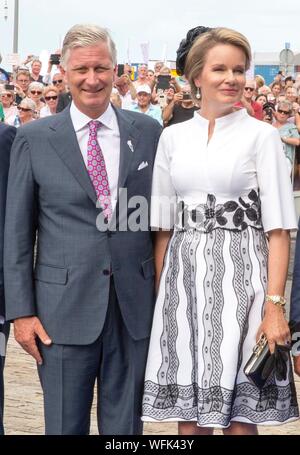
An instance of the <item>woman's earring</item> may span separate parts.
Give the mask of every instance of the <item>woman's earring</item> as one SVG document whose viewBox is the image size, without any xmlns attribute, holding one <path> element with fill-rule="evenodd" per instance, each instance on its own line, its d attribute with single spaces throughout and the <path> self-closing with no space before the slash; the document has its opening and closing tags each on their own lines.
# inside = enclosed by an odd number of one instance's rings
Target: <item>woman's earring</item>
<svg viewBox="0 0 300 455">
<path fill-rule="evenodd" d="M 199 101 L 201 98 L 200 88 L 198 87 L 197 86 L 197 90 L 196 97 Z"/>
</svg>

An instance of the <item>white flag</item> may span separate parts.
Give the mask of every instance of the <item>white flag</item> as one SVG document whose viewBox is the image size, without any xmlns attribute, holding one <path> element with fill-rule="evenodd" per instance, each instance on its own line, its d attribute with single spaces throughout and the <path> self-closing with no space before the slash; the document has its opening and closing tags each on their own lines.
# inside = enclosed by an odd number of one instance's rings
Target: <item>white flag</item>
<svg viewBox="0 0 300 455">
<path fill-rule="evenodd" d="M 143 59 L 143 63 L 147 64 L 148 66 L 149 58 L 149 51 L 150 43 L 148 42 L 146 43 L 141 43 L 141 48 Z"/>
</svg>

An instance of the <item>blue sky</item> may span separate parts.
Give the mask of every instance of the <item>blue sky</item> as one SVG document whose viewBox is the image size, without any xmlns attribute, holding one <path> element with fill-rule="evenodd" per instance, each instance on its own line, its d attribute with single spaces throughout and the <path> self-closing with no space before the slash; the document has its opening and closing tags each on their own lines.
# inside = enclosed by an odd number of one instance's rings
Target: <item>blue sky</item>
<svg viewBox="0 0 300 455">
<path fill-rule="evenodd" d="M 101 0 L 20 0 L 19 50 L 23 59 L 28 53 L 39 55 L 42 50 L 55 51 L 60 45 L 67 30 L 76 23 L 96 23 L 109 29 L 117 45 L 120 64 L 127 60 L 127 49 L 129 44 L 131 62 L 143 61 L 140 43 L 150 42 L 150 59 L 161 59 L 167 48 L 167 59 L 174 60 L 179 42 L 185 35 L 187 30 L 197 25 L 222 26 L 233 28 L 245 34 L 251 43 L 254 52 L 273 51 L 280 51 L 287 42 L 291 43 L 291 49 L 296 52 L 300 50 L 300 35 L 299 30 L 300 0 L 292 0 L 281 1 L 275 0 L 253 0 L 246 2 L 239 0 L 193 0 L 164 2 L 160 0 L 142 1 L 144 0 L 115 0 L 111 2 L 105 2 Z M 4 0 L 0 0 L 0 52 L 4 56 L 12 51 L 13 19 L 13 10 L 14 0 L 7 0 L 9 8 L 9 19 L 5 22 L 3 18 Z"/>
</svg>

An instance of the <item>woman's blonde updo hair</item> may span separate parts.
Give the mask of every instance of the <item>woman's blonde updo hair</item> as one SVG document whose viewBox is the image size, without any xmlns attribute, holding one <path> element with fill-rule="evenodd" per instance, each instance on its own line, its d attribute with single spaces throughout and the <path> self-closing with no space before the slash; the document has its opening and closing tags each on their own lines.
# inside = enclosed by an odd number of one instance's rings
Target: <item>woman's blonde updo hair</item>
<svg viewBox="0 0 300 455">
<path fill-rule="evenodd" d="M 199 36 L 194 43 L 188 54 L 185 65 L 185 75 L 191 86 L 192 95 L 196 98 L 197 88 L 195 85 L 194 81 L 202 72 L 206 59 L 207 54 L 214 46 L 221 44 L 226 44 L 235 46 L 239 48 L 244 52 L 246 59 L 246 70 L 249 70 L 251 59 L 251 47 L 246 37 L 240 33 L 234 30 L 226 28 L 215 28 Z"/>
</svg>

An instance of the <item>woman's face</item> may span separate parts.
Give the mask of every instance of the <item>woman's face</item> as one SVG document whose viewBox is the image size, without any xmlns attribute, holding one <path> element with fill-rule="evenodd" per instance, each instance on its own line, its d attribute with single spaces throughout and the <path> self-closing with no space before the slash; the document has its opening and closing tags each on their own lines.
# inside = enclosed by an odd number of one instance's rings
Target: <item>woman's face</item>
<svg viewBox="0 0 300 455">
<path fill-rule="evenodd" d="M 266 97 L 263 95 L 259 96 L 256 100 L 256 102 L 263 106 L 267 101 Z"/>
<path fill-rule="evenodd" d="M 223 44 L 218 44 L 208 51 L 202 72 L 194 81 L 196 86 L 200 88 L 201 92 L 201 108 L 208 107 L 211 109 L 223 110 L 232 108 L 234 104 L 240 100 L 242 95 L 245 84 L 246 57 L 242 49 L 233 45 Z"/>
<path fill-rule="evenodd" d="M 13 94 L 9 92 L 3 92 L 1 95 L 1 102 L 4 108 L 9 108 L 13 103 Z"/>
<path fill-rule="evenodd" d="M 19 106 L 18 107 L 18 114 L 21 121 L 21 123 L 25 123 L 31 121 L 33 117 L 33 112 L 26 103 L 21 102 Z"/>
<path fill-rule="evenodd" d="M 38 104 L 43 94 L 42 90 L 40 89 L 38 89 L 34 88 L 36 89 L 31 89 L 29 94 L 31 99 L 36 103 Z"/>
<path fill-rule="evenodd" d="M 49 91 L 45 96 L 45 100 L 51 111 L 56 111 L 57 106 L 58 102 L 58 96 L 56 92 L 54 91 Z"/>
<path fill-rule="evenodd" d="M 274 84 L 272 88 L 272 91 L 275 97 L 278 97 L 279 93 L 280 95 L 281 90 L 281 86 L 278 84 Z"/>
</svg>

